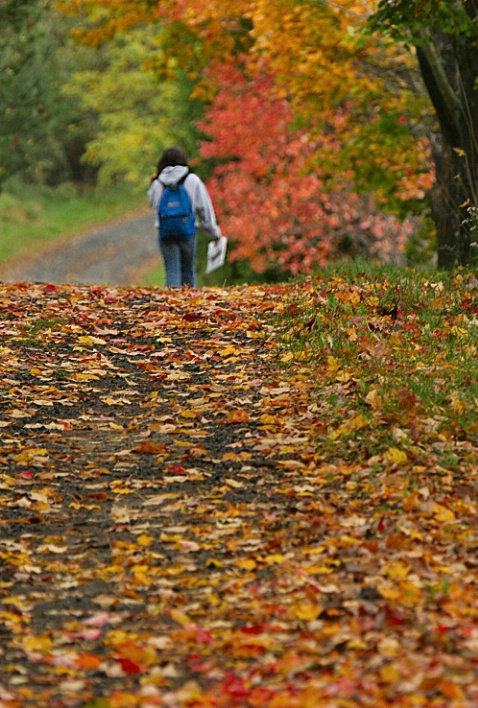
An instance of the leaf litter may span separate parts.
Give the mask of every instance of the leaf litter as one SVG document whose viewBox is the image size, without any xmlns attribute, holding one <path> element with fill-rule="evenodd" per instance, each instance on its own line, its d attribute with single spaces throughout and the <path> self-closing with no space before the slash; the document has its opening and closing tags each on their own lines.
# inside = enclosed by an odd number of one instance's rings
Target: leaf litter
<svg viewBox="0 0 478 708">
<path fill-rule="evenodd" d="M 454 379 L 446 402 L 436 394 L 434 411 L 421 406 L 417 388 L 397 387 L 392 401 L 390 382 L 404 359 L 441 376 L 455 364 L 443 351 L 434 351 L 435 365 L 426 358 L 416 303 L 377 303 L 378 283 L 358 285 L 340 278 L 282 285 L 179 291 L 34 284 L 1 285 L 0 606 L 0 708 L 243 706 L 347 708 L 351 706 L 475 706 L 478 700 L 476 422 L 466 414 L 463 390 Z M 458 339 L 471 358 L 475 356 L 474 291 L 468 279 L 454 293 L 438 291 L 442 310 L 441 339 Z M 405 339 L 409 359 L 399 354 Z"/>
</svg>

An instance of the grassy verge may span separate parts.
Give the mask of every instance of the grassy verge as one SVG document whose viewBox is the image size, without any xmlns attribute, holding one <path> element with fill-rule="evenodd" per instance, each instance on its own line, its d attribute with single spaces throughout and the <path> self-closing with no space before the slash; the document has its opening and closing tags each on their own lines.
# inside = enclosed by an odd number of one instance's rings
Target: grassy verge
<svg viewBox="0 0 478 708">
<path fill-rule="evenodd" d="M 412 271 L 352 264 L 307 280 L 296 287 L 282 313 L 283 361 L 298 382 L 314 382 L 316 401 L 311 429 L 324 459 L 336 456 L 352 461 L 366 462 L 371 469 L 380 470 L 394 465 L 410 471 L 410 485 L 419 484 L 419 471 L 430 467 L 442 470 L 456 470 L 461 463 L 476 459 L 478 436 L 476 413 L 478 394 L 476 359 L 478 350 L 478 281 L 473 274 L 464 273 L 430 275 Z"/>
<path fill-rule="evenodd" d="M 141 281 L 144 286 L 149 287 L 163 287 L 165 284 L 165 276 L 163 263 L 161 258 L 158 259 L 151 267 L 147 267 L 141 274 Z"/>
<path fill-rule="evenodd" d="M 0 263 L 3 267 L 20 255 L 39 251 L 49 243 L 79 233 L 111 219 L 140 209 L 145 206 L 144 193 L 138 193 L 123 185 L 100 190 L 96 189 L 79 194 L 72 185 L 63 185 L 56 189 L 24 189 L 21 195 L 6 192 L 0 195 Z"/>
</svg>

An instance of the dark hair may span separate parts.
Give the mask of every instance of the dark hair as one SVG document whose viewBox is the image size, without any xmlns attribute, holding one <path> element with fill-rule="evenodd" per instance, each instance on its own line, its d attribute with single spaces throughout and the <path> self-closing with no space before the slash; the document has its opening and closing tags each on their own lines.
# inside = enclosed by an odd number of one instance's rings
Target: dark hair
<svg viewBox="0 0 478 708">
<path fill-rule="evenodd" d="M 187 154 L 182 148 L 174 146 L 164 150 L 157 164 L 157 175 L 159 176 L 163 169 L 168 166 L 175 166 L 180 165 L 185 166 L 189 166 Z"/>
</svg>

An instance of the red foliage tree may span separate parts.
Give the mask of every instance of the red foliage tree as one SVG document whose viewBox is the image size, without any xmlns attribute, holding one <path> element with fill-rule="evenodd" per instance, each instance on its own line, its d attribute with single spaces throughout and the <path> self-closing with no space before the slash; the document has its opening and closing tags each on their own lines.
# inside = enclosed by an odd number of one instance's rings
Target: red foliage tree
<svg viewBox="0 0 478 708">
<path fill-rule="evenodd" d="M 334 125 L 314 139 L 308 130 L 294 126 L 292 109 L 288 98 L 277 98 L 277 85 L 270 72 L 257 69 L 248 74 L 228 64 L 219 69 L 221 75 L 215 78 L 220 88 L 200 127 L 210 140 L 202 143 L 201 156 L 218 161 L 213 178 L 209 183 L 223 229 L 232 241 L 231 260 L 249 260 L 255 272 L 263 272 L 272 265 L 292 274 L 307 273 L 344 253 L 352 255 L 362 254 L 388 261 L 400 261 L 412 228 L 409 220 L 401 223 L 394 216 L 381 213 L 372 194 L 360 195 L 355 192 L 347 175 L 335 176 L 330 184 L 324 168 L 314 165 L 314 157 L 325 152 L 332 156 L 342 148 L 335 136 Z M 332 118 L 337 125 L 348 117 L 343 109 Z"/>
</svg>

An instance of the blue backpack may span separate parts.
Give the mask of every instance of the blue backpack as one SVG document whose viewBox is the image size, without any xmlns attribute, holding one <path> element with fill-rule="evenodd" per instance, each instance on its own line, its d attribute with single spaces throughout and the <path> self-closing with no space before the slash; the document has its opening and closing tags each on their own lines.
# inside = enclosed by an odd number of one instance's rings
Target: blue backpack
<svg viewBox="0 0 478 708">
<path fill-rule="evenodd" d="M 186 190 L 183 183 L 187 176 L 187 175 L 174 186 L 164 186 L 162 195 L 158 205 L 159 229 L 160 240 L 174 240 L 185 241 L 190 239 L 196 232 L 196 218 L 189 195 Z"/>
</svg>

